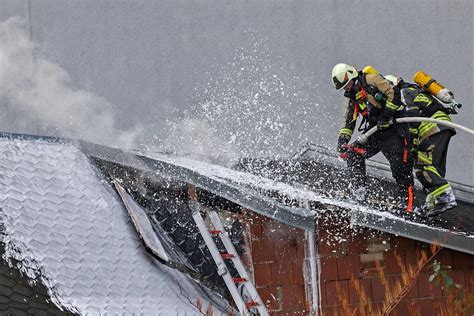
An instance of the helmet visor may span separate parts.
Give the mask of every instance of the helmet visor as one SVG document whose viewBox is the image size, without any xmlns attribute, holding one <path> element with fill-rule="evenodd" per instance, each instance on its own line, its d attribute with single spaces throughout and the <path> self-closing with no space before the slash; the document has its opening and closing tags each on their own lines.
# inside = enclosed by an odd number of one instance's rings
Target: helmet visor
<svg viewBox="0 0 474 316">
<path fill-rule="evenodd" d="M 349 81 L 347 74 L 348 73 L 346 73 L 342 82 L 340 81 L 339 80 L 336 76 L 332 77 L 333 83 L 336 89 L 336 90 L 340 90 L 346 86 Z"/>
</svg>

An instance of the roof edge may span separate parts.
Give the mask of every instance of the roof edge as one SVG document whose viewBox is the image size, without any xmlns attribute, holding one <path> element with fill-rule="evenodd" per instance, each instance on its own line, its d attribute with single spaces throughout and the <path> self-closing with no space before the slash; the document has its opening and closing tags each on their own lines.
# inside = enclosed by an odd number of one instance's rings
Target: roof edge
<svg viewBox="0 0 474 316">
<path fill-rule="evenodd" d="M 383 217 L 368 213 L 355 212 L 351 214 L 351 222 L 360 226 L 377 230 L 395 235 L 397 235 L 431 244 L 435 243 L 439 243 L 441 246 L 469 254 L 474 254 L 474 239 L 467 236 L 464 236 L 445 229 L 434 229 L 428 226 L 422 225 L 409 225 L 401 218 L 399 219 Z"/>
</svg>

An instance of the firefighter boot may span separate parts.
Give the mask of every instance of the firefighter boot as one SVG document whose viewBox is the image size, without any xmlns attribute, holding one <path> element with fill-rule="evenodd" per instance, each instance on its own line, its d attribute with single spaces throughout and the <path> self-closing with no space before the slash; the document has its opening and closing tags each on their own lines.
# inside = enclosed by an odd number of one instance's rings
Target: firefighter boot
<svg viewBox="0 0 474 316">
<path fill-rule="evenodd" d="M 424 207 L 425 215 L 431 217 L 429 216 L 434 216 L 439 214 L 445 211 L 455 207 L 457 204 L 454 194 L 450 187 L 447 191 L 441 194 L 435 198 L 431 198 L 428 204 L 428 194 L 427 199 L 427 203 Z"/>
</svg>

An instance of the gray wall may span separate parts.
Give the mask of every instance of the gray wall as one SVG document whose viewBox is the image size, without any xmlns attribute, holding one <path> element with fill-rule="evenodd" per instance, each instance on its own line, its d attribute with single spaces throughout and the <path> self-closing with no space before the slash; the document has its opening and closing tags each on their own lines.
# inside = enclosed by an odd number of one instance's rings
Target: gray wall
<svg viewBox="0 0 474 316">
<path fill-rule="evenodd" d="M 168 150 L 191 151 L 197 155 L 209 155 L 225 157 L 290 154 L 305 140 L 333 147 L 338 132 L 343 99 L 331 86 L 330 72 L 334 64 L 345 61 L 359 67 L 370 64 L 384 73 L 394 73 L 411 80 L 413 73 L 422 68 L 455 92 L 457 100 L 465 105 L 454 122 L 473 128 L 473 0 L 395 1 L 391 0 L 247 1 L 208 0 L 204 1 L 134 1 L 90 0 L 74 1 L 52 0 L 32 1 L 2 0 L 0 4 L 0 19 L 17 16 L 25 18 L 24 30 L 35 44 L 33 55 L 59 66 L 70 75 L 63 88 L 90 93 L 105 100 L 103 105 L 109 109 L 100 115 L 115 117 L 112 123 L 118 131 L 134 135 L 137 143 Z M 448 178 L 473 185 L 473 137 L 460 133 L 453 139 L 448 158 Z M 19 110 L 10 104 L 4 115 L 2 130 L 47 133 L 63 133 L 67 126 L 55 129 L 58 121 L 49 122 L 42 113 L 36 114 L 36 121 L 20 122 L 23 113 L 29 112 L 28 107 Z M 91 138 L 100 133 L 101 123 L 93 122 L 84 114 L 72 134 L 79 137 Z M 102 104 L 98 100 L 88 113 L 93 114 Z"/>
</svg>

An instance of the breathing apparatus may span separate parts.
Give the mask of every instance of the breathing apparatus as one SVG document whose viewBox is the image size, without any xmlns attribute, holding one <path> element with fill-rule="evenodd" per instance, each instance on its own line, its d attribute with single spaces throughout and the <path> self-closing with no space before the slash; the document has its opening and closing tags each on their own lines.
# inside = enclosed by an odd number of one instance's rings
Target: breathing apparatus
<svg viewBox="0 0 474 316">
<path fill-rule="evenodd" d="M 414 74 L 413 80 L 420 88 L 429 93 L 439 101 L 453 114 L 457 113 L 456 109 L 460 109 L 462 105 L 454 100 L 454 94 L 448 89 L 434 79 L 428 74 L 420 70 Z M 377 75 L 379 73 L 375 68 L 370 65 L 365 66 L 362 72 L 365 74 L 373 74 Z M 397 85 L 400 79 L 392 75 L 385 75 L 384 78 L 390 81 L 393 85 Z M 378 102 L 383 101 L 382 95 L 380 95 L 378 100 L 377 96 L 374 96 Z"/>
<path fill-rule="evenodd" d="M 454 113 L 457 113 L 456 108 L 460 109 L 462 106 L 462 104 L 458 103 L 454 100 L 454 94 L 426 73 L 422 71 L 417 71 L 413 78 L 414 82 L 418 85 L 424 90 L 428 92 L 441 102 Z"/>
</svg>

